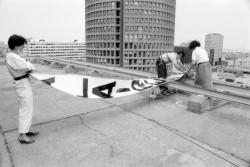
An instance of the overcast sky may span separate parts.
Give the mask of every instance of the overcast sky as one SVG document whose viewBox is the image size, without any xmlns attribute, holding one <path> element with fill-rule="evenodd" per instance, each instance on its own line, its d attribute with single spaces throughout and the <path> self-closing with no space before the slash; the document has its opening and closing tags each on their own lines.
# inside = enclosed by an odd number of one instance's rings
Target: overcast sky
<svg viewBox="0 0 250 167">
<path fill-rule="evenodd" d="M 76 39 L 79 41 L 84 41 L 84 36 L 85 26 L 84 22 L 85 16 L 84 14 L 85 10 L 84 8 L 85 0 L 0 0 L 0 41 L 6 41 L 10 35 L 14 33 L 22 35 L 26 37 L 31 37 L 36 40 L 43 39 L 47 41 L 72 41 Z M 176 0 L 176 18 L 175 41 L 177 45 L 181 43 L 196 39 L 200 40 L 203 45 L 204 43 L 206 33 L 220 33 L 224 35 L 224 48 L 229 48 L 233 49 L 238 48 L 245 48 L 250 49 L 250 0 Z"/>
<path fill-rule="evenodd" d="M 175 40 L 175 44 L 177 44 L 194 39 L 199 39 L 204 46 L 205 38 L 206 33 L 221 33 L 224 37 L 224 48 L 246 48 L 250 49 L 250 0 L 177 0 L 176 11 L 176 19 Z"/>
</svg>

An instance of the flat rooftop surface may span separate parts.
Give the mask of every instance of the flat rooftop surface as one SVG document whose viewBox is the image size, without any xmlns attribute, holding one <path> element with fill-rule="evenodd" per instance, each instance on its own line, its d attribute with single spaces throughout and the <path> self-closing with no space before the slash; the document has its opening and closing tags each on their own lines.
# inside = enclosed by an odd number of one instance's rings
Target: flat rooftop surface
<svg viewBox="0 0 250 167">
<path fill-rule="evenodd" d="M 40 135 L 35 138 L 36 142 L 29 145 L 22 145 L 17 140 L 18 134 L 17 130 L 18 120 L 18 101 L 13 86 L 13 82 L 5 66 L 0 65 L 0 123 L 1 127 L 0 142 L 0 167 L 80 167 L 84 166 L 91 167 L 183 167 L 249 167 L 250 163 L 250 107 L 236 104 L 228 103 L 220 107 L 202 114 L 196 114 L 187 110 L 187 105 L 188 95 L 179 93 L 153 99 L 149 97 L 150 91 L 123 97 L 108 99 L 91 99 L 72 96 L 66 93 L 57 90 L 37 80 L 32 79 L 32 83 L 34 95 L 34 113 L 32 129 L 39 131 Z M 43 72 L 62 73 L 62 69 L 52 69 L 49 67 L 35 64 L 37 70 Z"/>
</svg>

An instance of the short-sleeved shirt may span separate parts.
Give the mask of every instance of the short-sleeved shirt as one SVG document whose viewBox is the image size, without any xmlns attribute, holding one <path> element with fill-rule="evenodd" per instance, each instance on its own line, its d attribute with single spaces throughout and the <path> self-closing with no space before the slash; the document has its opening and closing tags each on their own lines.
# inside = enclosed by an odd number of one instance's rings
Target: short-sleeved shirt
<svg viewBox="0 0 250 167">
<path fill-rule="evenodd" d="M 200 47 L 197 47 L 193 50 L 192 55 L 192 61 L 195 61 L 196 63 L 197 64 L 209 61 L 209 58 L 207 52 L 205 51 L 206 50 Z"/>
<path fill-rule="evenodd" d="M 36 69 L 35 68 L 34 65 L 27 61 L 25 59 L 18 55 L 12 52 L 11 52 L 6 55 L 6 64 L 8 69 L 10 73 L 13 78 L 18 77 L 25 75 L 27 71 L 32 70 Z"/>
<path fill-rule="evenodd" d="M 177 59 L 176 61 L 177 55 L 177 54 L 173 52 L 169 53 L 165 53 L 162 55 L 161 56 L 162 60 L 166 63 L 170 63 L 170 62 L 174 64 L 177 64 Z"/>
</svg>

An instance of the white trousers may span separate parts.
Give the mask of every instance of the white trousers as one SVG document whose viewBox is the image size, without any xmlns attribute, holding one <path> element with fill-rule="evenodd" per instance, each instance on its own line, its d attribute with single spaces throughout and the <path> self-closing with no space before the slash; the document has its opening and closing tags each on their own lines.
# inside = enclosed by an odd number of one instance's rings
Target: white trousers
<svg viewBox="0 0 250 167">
<path fill-rule="evenodd" d="M 25 133 L 29 132 L 29 128 L 30 130 L 33 114 L 33 94 L 30 80 L 29 78 L 25 78 L 17 81 L 15 81 L 15 87 L 18 98 L 19 104 L 19 118 L 18 116 L 19 122 L 19 133 Z"/>
</svg>

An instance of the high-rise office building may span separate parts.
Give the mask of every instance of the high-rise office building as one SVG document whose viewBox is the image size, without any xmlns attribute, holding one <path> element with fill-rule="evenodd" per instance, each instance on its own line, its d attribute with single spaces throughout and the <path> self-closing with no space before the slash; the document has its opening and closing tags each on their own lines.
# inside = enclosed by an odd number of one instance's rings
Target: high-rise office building
<svg viewBox="0 0 250 167">
<path fill-rule="evenodd" d="M 95 63 L 104 64 L 138 70 L 142 71 L 155 72 L 155 62 L 158 57 L 165 52 L 173 51 L 174 47 L 175 12 L 176 0 L 111 0 L 86 0 L 86 13 L 85 18 L 86 24 L 86 46 L 88 61 Z"/>
<path fill-rule="evenodd" d="M 224 39 L 223 35 L 214 33 L 210 33 L 212 34 L 207 34 L 205 38 L 205 48 L 208 53 L 210 60 L 211 64 L 214 65 L 219 65 L 221 61 L 222 56 L 223 44 L 223 39 Z"/>
</svg>

